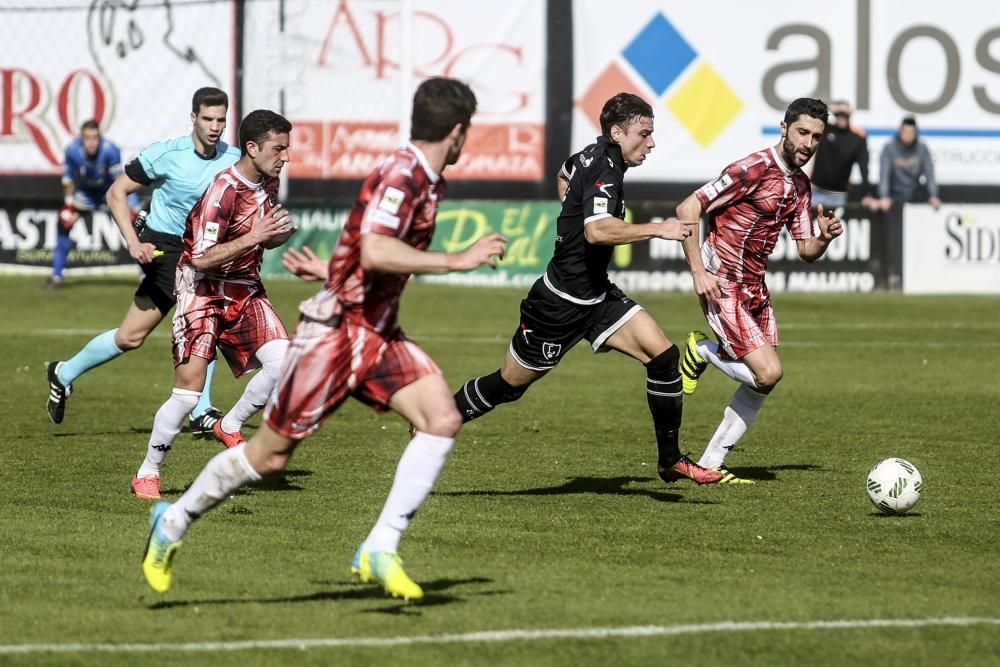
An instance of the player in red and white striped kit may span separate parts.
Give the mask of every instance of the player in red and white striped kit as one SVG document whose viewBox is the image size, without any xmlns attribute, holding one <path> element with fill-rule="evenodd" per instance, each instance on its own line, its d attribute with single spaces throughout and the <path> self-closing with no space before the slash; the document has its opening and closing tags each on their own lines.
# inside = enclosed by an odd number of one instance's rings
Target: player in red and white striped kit
<svg viewBox="0 0 1000 667">
<path fill-rule="evenodd" d="M 281 372 L 280 380 L 268 403 L 262 426 L 248 443 L 217 455 L 175 505 L 160 503 L 153 509 L 149 542 L 143 568 L 148 584 L 159 593 L 170 587 L 173 556 L 191 522 L 246 483 L 283 470 L 299 442 L 311 433 L 351 395 L 379 410 L 392 409 L 410 422 L 415 431 L 399 462 L 393 485 L 375 526 L 355 554 L 351 568 L 363 581 L 378 581 L 391 595 L 414 600 L 422 598 L 423 590 L 408 577 L 396 552 L 401 535 L 428 494 L 443 466 L 462 422 L 445 379 L 432 359 L 404 335 L 397 322 L 398 301 L 410 274 L 471 270 L 502 257 L 506 239 L 496 233 L 486 236 L 459 254 L 428 252 L 439 200 L 446 188 L 440 172 L 458 160 L 477 101 L 467 85 L 453 79 L 433 78 L 423 82 L 414 96 L 410 143 L 396 151 L 366 179 L 327 267 L 320 266 L 304 277 L 327 279 L 323 290 L 300 306 L 301 317 Z"/>
<path fill-rule="evenodd" d="M 778 239 L 782 227 L 787 227 L 802 259 L 810 263 L 820 259 L 831 241 L 843 232 L 842 222 L 834 213 L 818 208 L 818 235 L 814 235 L 811 211 L 811 190 L 808 177 L 801 171 L 818 147 L 825 130 L 828 114 L 826 105 L 818 99 L 800 98 L 790 104 L 781 123 L 781 138 L 776 145 L 732 163 L 723 170 L 719 177 L 698 189 L 677 207 L 678 218 L 695 219 L 707 213 L 708 234 L 699 251 L 698 240 L 694 235 L 683 242 L 695 288 L 708 321 L 719 342 L 711 342 L 702 332 L 689 332 L 681 365 L 685 394 L 694 393 L 698 379 L 710 363 L 741 384 L 725 410 L 723 419 L 698 464 L 724 472 L 720 483 L 753 483 L 724 468 L 725 458 L 754 421 L 765 400 L 783 376 L 783 369 L 776 350 L 778 343 L 777 328 L 765 278 L 767 260 Z"/>
<path fill-rule="evenodd" d="M 184 417 L 196 403 L 204 385 L 207 367 L 220 348 L 237 377 L 257 368 L 263 369 L 251 379 L 237 404 L 212 428 L 216 438 L 228 448 L 244 443 L 240 431 L 243 422 L 263 407 L 276 381 L 288 346 L 287 333 L 267 297 L 259 275 L 264 249 L 281 246 L 294 232 L 286 212 L 277 203 L 278 175 L 288 159 L 291 125 L 285 118 L 268 110 L 251 111 L 240 125 L 241 157 L 234 165 L 218 174 L 189 213 L 183 240 L 184 249 L 177 266 L 175 285 L 177 304 L 173 320 L 175 384 L 170 398 L 157 411 L 144 462 L 132 481 L 132 491 L 138 498 L 159 499 L 160 467 L 180 429 Z"/>
</svg>

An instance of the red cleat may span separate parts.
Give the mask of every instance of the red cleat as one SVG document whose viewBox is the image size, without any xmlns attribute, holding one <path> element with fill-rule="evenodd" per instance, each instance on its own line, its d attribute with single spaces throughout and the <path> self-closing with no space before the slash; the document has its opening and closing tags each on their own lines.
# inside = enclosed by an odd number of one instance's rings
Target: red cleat
<svg viewBox="0 0 1000 667">
<path fill-rule="evenodd" d="M 240 445 L 245 444 L 245 440 L 240 432 L 232 433 L 228 433 L 222 430 L 222 421 L 221 419 L 215 423 L 212 430 L 214 437 L 228 449 Z"/>
<path fill-rule="evenodd" d="M 161 498 L 160 491 L 160 479 L 157 475 L 152 477 L 134 478 L 131 481 L 131 488 L 132 492 L 137 498 L 147 500 L 157 500 Z"/>
<path fill-rule="evenodd" d="M 662 480 L 669 483 L 685 478 L 693 480 L 699 485 L 719 483 L 725 475 L 718 470 L 702 467 L 685 455 L 670 467 L 659 469 L 659 475 Z"/>
</svg>

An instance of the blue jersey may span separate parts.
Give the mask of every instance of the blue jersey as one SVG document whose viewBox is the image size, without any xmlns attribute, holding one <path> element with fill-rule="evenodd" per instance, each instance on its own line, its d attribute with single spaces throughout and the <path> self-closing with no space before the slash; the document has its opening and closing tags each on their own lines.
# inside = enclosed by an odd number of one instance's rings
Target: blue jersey
<svg viewBox="0 0 1000 667">
<path fill-rule="evenodd" d="M 149 180 L 153 192 L 147 226 L 154 231 L 179 236 L 184 234 L 188 213 L 218 173 L 233 165 L 240 157 L 240 150 L 220 141 L 213 157 L 207 158 L 196 153 L 191 135 L 153 144 L 141 151 L 137 159 Z"/>
<path fill-rule="evenodd" d="M 64 183 L 72 183 L 74 187 L 74 201 L 79 209 L 94 209 L 100 207 L 104 201 L 105 194 L 117 176 L 122 173 L 121 155 L 118 147 L 101 137 L 97 152 L 94 156 L 86 155 L 81 138 L 75 138 L 65 150 L 63 179 Z"/>
</svg>

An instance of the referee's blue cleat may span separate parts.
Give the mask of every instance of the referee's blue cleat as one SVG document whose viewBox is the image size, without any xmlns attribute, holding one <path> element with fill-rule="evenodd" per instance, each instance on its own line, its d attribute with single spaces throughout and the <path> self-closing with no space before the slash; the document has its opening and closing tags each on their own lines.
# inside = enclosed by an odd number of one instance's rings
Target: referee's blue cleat
<svg viewBox="0 0 1000 667">
<path fill-rule="evenodd" d="M 159 524 L 162 517 L 171 504 L 165 501 L 156 503 L 150 510 L 150 528 L 142 567 L 144 576 L 149 587 L 157 593 L 165 593 L 170 589 L 172 577 L 172 568 L 173 560 L 182 542 L 171 540 L 163 534 Z"/>
<path fill-rule="evenodd" d="M 374 581 L 382 585 L 386 592 L 394 598 L 402 598 L 408 601 L 416 601 L 422 599 L 424 594 L 422 588 L 411 579 L 403 569 L 401 560 L 395 552 L 371 552 L 366 550 L 363 543 L 356 552 L 352 561 L 351 572 L 357 576 L 363 584 Z"/>
<path fill-rule="evenodd" d="M 699 331 L 690 331 L 687 337 L 680 366 L 682 377 L 683 394 L 690 395 L 696 391 L 699 379 L 708 366 L 708 362 L 700 355 L 697 349 L 698 342 L 708 339 L 706 335 Z"/>
</svg>

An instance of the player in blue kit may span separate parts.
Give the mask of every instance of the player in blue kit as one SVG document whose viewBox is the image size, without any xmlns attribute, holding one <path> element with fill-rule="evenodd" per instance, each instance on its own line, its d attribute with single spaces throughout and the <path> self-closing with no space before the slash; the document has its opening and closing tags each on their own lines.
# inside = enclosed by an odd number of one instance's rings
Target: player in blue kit
<svg viewBox="0 0 1000 667">
<path fill-rule="evenodd" d="M 122 173 L 121 154 L 119 148 L 101 135 L 99 124 L 94 120 L 88 120 L 81 125 L 80 135 L 65 148 L 63 180 L 64 207 L 60 210 L 56 243 L 53 255 L 53 273 L 44 286 L 48 288 L 58 288 L 62 283 L 62 277 L 70 253 L 75 244 L 70 235 L 72 228 L 81 217 L 91 215 L 94 211 L 104 207 L 105 194 L 117 177 Z M 133 192 L 128 199 L 130 211 L 138 211 L 139 199 Z"/>
<path fill-rule="evenodd" d="M 200 88 L 193 95 L 191 119 L 194 131 L 189 135 L 150 145 L 126 166 L 107 192 L 106 201 L 112 215 L 124 238 L 130 254 L 143 268 L 145 275 L 120 326 L 96 336 L 70 359 L 47 364 L 49 386 L 48 413 L 54 424 L 62 422 L 72 383 L 85 372 L 138 347 L 174 306 L 174 279 L 188 213 L 214 177 L 239 159 L 240 151 L 221 141 L 226 125 L 228 95 L 217 88 Z M 212 363 L 201 399 L 192 413 L 191 429 L 196 435 L 211 438 L 213 425 L 223 415 L 211 406 L 209 388 Z M 152 188 L 151 208 L 145 228 L 138 232 L 133 228 L 127 197 L 145 186 Z"/>
</svg>

